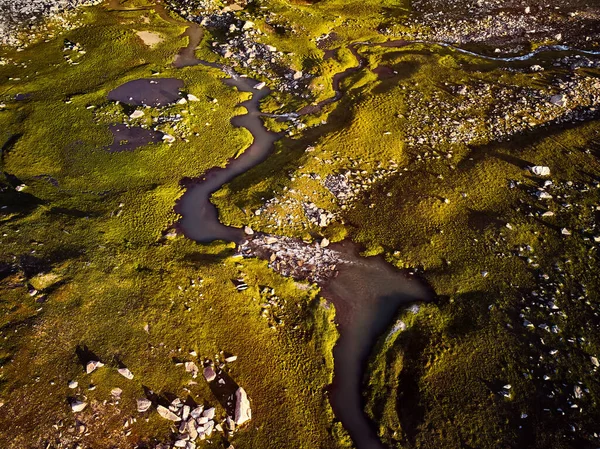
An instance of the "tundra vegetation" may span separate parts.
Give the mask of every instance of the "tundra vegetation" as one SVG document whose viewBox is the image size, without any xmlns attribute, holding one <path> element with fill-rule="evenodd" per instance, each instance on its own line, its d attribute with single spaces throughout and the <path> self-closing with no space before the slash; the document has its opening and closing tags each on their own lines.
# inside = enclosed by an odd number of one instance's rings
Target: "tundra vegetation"
<svg viewBox="0 0 600 449">
<path fill-rule="evenodd" d="M 162 13 L 151 0 L 126 0 L 49 13 L 17 15 L 0 1 L 0 11 L 10 11 L 11 22 L 1 28 L 0 67 L 0 447 L 156 447 L 171 444 L 179 426 L 137 400 L 147 397 L 167 407 L 176 398 L 215 410 L 215 422 L 224 422 L 229 412 L 203 374 L 204 366 L 217 368 L 249 394 L 253 418 L 236 432 L 225 430 L 197 447 L 276 448 L 352 447 L 352 442 L 330 408 L 325 391 L 332 380 L 335 311 L 313 283 L 282 277 L 260 259 L 238 257 L 233 243 L 197 244 L 178 234 L 174 206 L 190 182 L 246 150 L 253 140 L 249 132 L 230 124 L 249 95 L 223 85 L 224 72 L 207 66 L 173 68 L 172 61 L 189 39 L 183 34 L 191 20 L 204 28 L 196 57 L 229 66 L 266 84 L 274 91 L 261 104 L 266 127 L 283 133 L 268 159 L 215 192 L 212 199 L 224 224 L 310 241 L 353 239 L 369 255 L 381 254 L 391 264 L 424 278 L 435 292 L 435 301 L 399 311 L 395 325 L 375 343 L 364 379 L 365 410 L 383 442 L 393 448 L 588 448 L 599 446 L 600 270 L 597 251 L 600 240 L 600 72 L 598 8 L 585 2 L 508 2 L 500 9 L 486 3 L 322 0 L 315 2 L 259 0 L 226 4 L 207 0 L 168 0 Z M 138 106 L 108 100 L 108 93 L 132 79 L 181 79 L 180 101 L 158 106 Z M 114 126 L 159 133 L 152 143 L 135 145 L 111 131 Z M 586 51 L 552 49 L 515 61 L 506 59 L 557 43 Z M 90 360 L 105 364 L 87 374 Z M 309 113 L 279 118 L 313 105 Z M 334 76 L 347 70 L 347 75 L 335 87 Z M 404 38 L 392 46 L 372 44 Z M 481 55 L 458 51 L 454 44 Z"/>
</svg>

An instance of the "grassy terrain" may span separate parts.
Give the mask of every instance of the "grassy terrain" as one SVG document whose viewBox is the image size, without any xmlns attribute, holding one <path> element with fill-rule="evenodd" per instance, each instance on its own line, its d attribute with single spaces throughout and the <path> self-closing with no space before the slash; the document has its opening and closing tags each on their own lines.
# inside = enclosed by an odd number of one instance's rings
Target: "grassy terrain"
<svg viewBox="0 0 600 449">
<path fill-rule="evenodd" d="M 239 356 L 226 370 L 249 393 L 254 420 L 231 440 L 237 448 L 334 448 L 351 444 L 332 414 L 323 389 L 332 379 L 331 349 L 336 337 L 332 309 L 324 307 L 316 287 L 275 276 L 263 261 L 235 259 L 231 244 L 200 245 L 165 235 L 177 219 L 172 207 L 182 194 L 181 179 L 192 178 L 236 155 L 250 144 L 251 136 L 228 122 L 245 96 L 221 84 L 221 72 L 199 66 L 173 70 L 171 60 L 186 40 L 179 37 L 186 27 L 162 20 L 154 11 L 111 12 L 98 6 L 80 12 L 81 26 L 21 51 L 1 49 L 0 82 L 1 211 L 0 300 L 0 446 L 10 448 L 82 443 L 83 447 L 123 447 L 169 440 L 172 428 L 154 412 L 137 414 L 135 400 L 151 389 L 164 400 L 173 395 L 218 407 L 219 418 L 225 414 L 206 383 L 187 374 L 179 362 L 215 358 L 221 351 Z M 525 131 L 511 134 L 501 144 L 490 137 L 489 120 L 496 105 L 513 101 L 484 94 L 472 104 L 456 93 L 459 87 L 498 86 L 522 96 L 554 94 L 551 83 L 566 73 L 542 57 L 545 72 L 526 71 L 529 62 L 512 66 L 478 60 L 440 47 L 417 44 L 397 49 L 358 46 L 368 65 L 342 82 L 344 98 L 303 119 L 304 130 L 296 129 L 278 142 L 271 158 L 225 186 L 213 196 L 223 223 L 312 240 L 324 235 L 334 241 L 349 237 L 365 246 L 365 254 L 383 253 L 392 264 L 418 272 L 437 291 L 437 301 L 398 315 L 406 329 L 381 338 L 371 360 L 366 383 L 366 407 L 384 441 L 397 448 L 597 447 L 599 385 L 592 357 L 599 355 L 597 230 L 600 132 L 598 121 L 542 129 L 547 116 L 532 117 L 526 106 L 518 105 Z M 408 3 L 328 0 L 312 3 L 264 0 L 237 14 L 255 22 L 265 32 L 260 41 L 286 53 L 292 67 L 312 74 L 311 101 L 332 97 L 331 76 L 358 63 L 345 45 L 359 40 L 383 40 L 377 29 L 390 23 L 402 26 Z M 180 78 L 200 101 L 145 109 L 142 119 L 128 119 L 135 108 L 107 102 L 107 92 L 127 81 L 154 76 Z M 175 137 L 175 142 L 149 145 L 130 152 L 108 153 L 112 138 L 107 125 L 124 122 L 158 129 Z M 352 172 L 358 194 L 341 205 L 323 185 L 327 175 Z M 277 92 L 264 102 L 263 111 L 295 111 L 307 101 Z M 331 225 L 320 227 L 306 219 L 303 206 L 310 202 L 336 215 Z M 474 136 L 471 140 L 443 141 L 431 149 L 418 138 L 440 136 L 450 128 Z M 85 347 L 107 365 L 87 376 L 76 353 Z M 151 50 L 134 33 L 145 29 L 162 34 L 164 41 Z M 550 166 L 552 185 L 547 187 L 525 167 L 537 164 Z M 273 287 L 286 306 L 272 311 L 266 304 L 264 286 Z M 68 397 L 86 399 L 89 407 L 76 417 L 69 408 Z M 217 61 L 209 46 L 214 36 L 206 31 L 198 56 Z M 64 39 L 79 43 L 85 54 L 63 50 Z M 136 375 L 130 382 L 115 371 L 123 363 Z M 337 37 L 321 49 L 315 39 L 330 32 Z M 180 121 L 155 125 L 153 118 L 180 115 Z M 244 279 L 250 289 L 238 293 L 234 279 Z M 334 58 L 323 60 L 324 48 L 339 48 Z M 580 71 L 578 75 L 594 81 L 598 70 Z M 383 65 L 393 73 L 381 78 L 373 71 Z M 544 187 L 553 199 L 541 200 L 534 195 Z M 114 387 L 124 389 L 119 402 L 110 396 Z M 285 125 L 270 119 L 269 127 L 285 130 Z M 80 385 L 72 391 L 66 384 L 73 379 Z M 217 448 L 230 444 L 215 438 Z M 129 6 L 148 6 L 136 0 Z"/>
<path fill-rule="evenodd" d="M 0 347 L 0 447 L 11 448 L 80 443 L 84 447 L 130 447 L 145 442 L 170 441 L 171 425 L 154 411 L 137 414 L 135 401 L 149 388 L 165 400 L 171 394 L 216 407 L 219 419 L 226 414 L 202 378 L 194 381 L 177 361 L 213 359 L 223 351 L 239 356 L 237 361 L 226 368 L 231 377 L 248 392 L 252 405 L 253 422 L 233 437 L 235 447 L 334 447 L 344 435 L 332 422 L 332 415 L 323 389 L 330 381 L 332 369 L 331 348 L 336 336 L 331 309 L 321 308 L 316 289 L 275 276 L 263 262 L 235 260 L 231 245 L 220 244 L 201 246 L 182 239 L 164 239 L 163 234 L 177 220 L 172 208 L 182 191 L 181 178 L 198 176 L 211 166 L 220 165 L 250 144 L 251 135 L 230 125 L 231 116 L 241 112 L 234 106 L 245 97 L 220 83 L 221 72 L 203 68 L 171 69 L 171 60 L 185 41 L 178 38 L 184 28 L 165 22 L 151 11 L 110 12 L 100 7 L 83 9 L 79 16 L 85 25 L 18 53 L 5 49 L 2 56 L 21 66 L 0 66 L 0 103 L 7 105 L 0 113 L 2 156 L 1 218 Z M 158 110 L 149 108 L 137 123 L 151 125 L 150 117 L 181 114 L 181 122 L 162 125 L 158 128 L 176 137 L 175 144 L 154 144 L 130 152 L 110 153 L 104 149 L 112 141 L 107 124 L 126 121 L 133 108 L 107 103 L 106 94 L 123 82 L 156 74 L 183 79 L 186 93 L 193 93 L 200 101 Z M 287 304 L 282 314 L 287 325 L 273 328 L 263 316 L 262 287 L 270 285 Z M 76 353 L 79 347 L 93 352 L 106 366 L 87 376 Z M 78 66 L 63 60 L 63 38 L 80 44 L 86 53 L 77 56 Z M 147 48 L 134 32 L 146 29 L 163 34 L 165 41 L 153 49 Z M 68 404 L 71 396 L 89 402 L 83 413 L 73 414 Z M 115 369 L 124 363 L 136 376 L 130 381 L 120 376 Z M 251 288 L 238 294 L 232 279 L 244 278 Z M 114 387 L 124 390 L 119 402 L 110 397 Z M 228 446 L 219 436 L 213 437 L 217 447 Z M 26 100 L 14 101 L 17 93 L 30 94 Z M 66 384 L 73 379 L 80 385 L 72 391 Z"/>
<path fill-rule="evenodd" d="M 432 135 L 442 129 L 435 117 L 443 118 L 439 98 L 462 109 L 455 127 L 486 127 L 490 107 L 478 103 L 467 109 L 450 87 L 483 83 L 544 91 L 560 71 L 547 70 L 542 76 L 506 71 L 502 65 L 431 48 L 413 46 L 398 50 L 363 49 L 372 69 L 383 63 L 396 69 L 396 75 L 379 81 L 367 69 L 345 81 L 346 97 L 322 114 L 329 123 L 280 141 L 268 167 L 265 163 L 238 178 L 215 195 L 223 220 L 238 225 L 250 223 L 254 229 L 309 238 L 324 235 L 337 239 L 347 236 L 365 245 L 367 254 L 382 253 L 396 266 L 416 269 L 432 286 L 440 298 L 417 313 L 401 313 L 407 330 L 382 339 L 374 354 L 367 382 L 367 409 L 385 441 L 394 447 L 458 448 L 463 447 L 593 447 L 599 386 L 591 356 L 598 356 L 598 305 L 597 212 L 600 165 L 597 158 L 599 130 L 597 122 L 518 133 L 502 144 L 481 137 L 471 142 L 443 143 L 434 149 L 407 145 L 409 140 Z M 322 184 L 327 175 L 350 170 L 359 172 L 366 187 L 350 207 L 340 207 Z M 337 222 L 324 229 L 307 222 L 301 203 L 310 201 L 337 214 Z M 534 195 L 546 180 L 532 176 L 526 167 L 537 164 L 551 166 L 552 200 L 540 200 Z M 415 90 L 422 96 L 417 110 L 407 107 Z M 396 166 L 395 174 L 379 176 L 381 169 Z M 577 386 L 584 392 L 579 399 L 574 393 Z M 510 384 L 506 398 L 501 390 Z"/>
</svg>

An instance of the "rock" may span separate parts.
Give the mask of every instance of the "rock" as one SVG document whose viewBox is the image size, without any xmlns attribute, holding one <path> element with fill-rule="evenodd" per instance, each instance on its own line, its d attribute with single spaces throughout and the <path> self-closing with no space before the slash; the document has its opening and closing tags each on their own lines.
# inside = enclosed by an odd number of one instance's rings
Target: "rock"
<svg viewBox="0 0 600 449">
<path fill-rule="evenodd" d="M 236 390 L 235 397 L 236 398 L 234 420 L 236 425 L 240 425 L 250 420 L 251 418 L 251 411 L 250 404 L 249 400 L 245 391 L 241 386 Z"/>
<path fill-rule="evenodd" d="M 530 172 L 535 175 L 538 176 L 549 176 L 550 174 L 550 168 L 546 166 L 531 166 L 533 167 L 529 167 Z"/>
<path fill-rule="evenodd" d="M 561 230 L 561 234 L 566 236 L 570 236 L 571 234 L 571 232 L 566 228 L 562 228 Z"/>
<path fill-rule="evenodd" d="M 554 95 L 550 98 L 550 102 L 555 105 L 562 107 L 566 107 L 567 103 L 567 99 L 566 99 L 565 95 L 559 94 L 558 95 Z"/>
<path fill-rule="evenodd" d="M 137 411 L 141 413 L 145 412 L 150 408 L 152 404 L 150 400 L 146 398 L 140 398 L 142 399 L 137 399 Z"/>
<path fill-rule="evenodd" d="M 263 89 L 266 85 L 266 83 L 264 82 L 259 82 L 261 83 L 257 83 L 253 88 L 256 90 L 260 90 Z"/>
<path fill-rule="evenodd" d="M 320 243 L 320 246 L 323 248 L 327 247 L 329 244 L 330 243 L 328 239 L 327 238 L 323 238 Z"/>
<path fill-rule="evenodd" d="M 246 30 L 250 29 L 254 27 L 254 23 L 251 21 L 246 21 L 242 27 L 242 30 Z"/>
<path fill-rule="evenodd" d="M 130 380 L 133 379 L 134 376 L 128 368 L 120 368 L 117 370 L 119 374 Z"/>
<path fill-rule="evenodd" d="M 199 406 L 195 408 L 190 412 L 190 416 L 195 419 L 199 418 L 201 415 L 203 410 L 203 406 Z"/>
<path fill-rule="evenodd" d="M 199 101 L 199 98 L 192 94 L 188 94 L 187 96 L 187 100 L 191 102 L 195 102 Z"/>
<path fill-rule="evenodd" d="M 245 234 L 248 235 L 253 235 L 254 233 L 254 231 L 249 226 L 245 226 L 244 229 Z"/>
<path fill-rule="evenodd" d="M 80 412 L 84 410 L 86 408 L 87 404 L 87 403 L 77 400 L 73 400 L 75 401 L 71 402 L 71 407 L 73 412 Z"/>
<path fill-rule="evenodd" d="M 78 382 L 76 381 L 71 381 L 68 383 L 68 387 L 71 389 L 74 389 L 78 387 Z"/>
<path fill-rule="evenodd" d="M 114 399 L 119 400 L 121 397 L 122 391 L 123 390 L 117 387 L 111 390 L 111 397 L 112 395 Z"/>
<path fill-rule="evenodd" d="M 592 364 L 596 367 L 600 367 L 600 363 L 597 357 L 591 356 L 590 359 Z"/>
<path fill-rule="evenodd" d="M 168 134 L 164 134 L 162 138 L 162 140 L 168 142 L 166 143 L 171 143 L 175 142 L 176 138 Z"/>
<path fill-rule="evenodd" d="M 536 191 L 536 196 L 540 199 L 551 199 L 553 198 L 552 195 L 545 191 L 538 191 L 537 193 Z"/>
<path fill-rule="evenodd" d="M 211 382 L 215 380 L 216 376 L 216 374 L 214 370 L 211 366 L 204 367 L 203 374 L 207 382 Z"/>
<path fill-rule="evenodd" d="M 574 394 L 576 399 L 581 399 L 583 396 L 583 391 L 580 386 L 575 386 L 574 389 Z"/>
<path fill-rule="evenodd" d="M 86 365 L 86 373 L 89 374 L 96 370 L 96 369 L 104 366 L 105 365 L 101 362 L 97 361 L 89 361 Z"/>
<path fill-rule="evenodd" d="M 157 406 L 157 411 L 161 417 L 165 418 L 165 419 L 177 422 L 181 421 L 181 418 L 167 408 L 161 405 Z"/>
<path fill-rule="evenodd" d="M 301 71 L 296 71 L 293 75 L 293 80 L 298 80 L 302 78 L 303 74 L 303 72 Z"/>
<path fill-rule="evenodd" d="M 225 358 L 225 362 L 230 363 L 231 363 L 237 360 L 237 356 L 233 355 L 231 356 L 229 356 Z"/>
<path fill-rule="evenodd" d="M 139 110 L 135 110 L 130 116 L 131 119 L 135 119 L 143 117 L 145 115 L 143 111 Z"/>
<path fill-rule="evenodd" d="M 186 98 L 182 98 L 177 101 L 177 104 L 182 105 L 187 103 L 187 102 Z"/>
<path fill-rule="evenodd" d="M 196 378 L 199 370 L 198 369 L 197 365 L 193 362 L 185 362 L 185 371 L 191 373 L 193 378 Z"/>
<path fill-rule="evenodd" d="M 215 410 L 214 406 L 203 411 L 202 416 L 202 417 L 206 417 L 209 421 L 210 420 L 214 419 L 215 414 Z"/>
<path fill-rule="evenodd" d="M 274 237 L 268 237 L 264 240 L 266 244 L 270 245 L 278 242 L 278 239 Z"/>
</svg>

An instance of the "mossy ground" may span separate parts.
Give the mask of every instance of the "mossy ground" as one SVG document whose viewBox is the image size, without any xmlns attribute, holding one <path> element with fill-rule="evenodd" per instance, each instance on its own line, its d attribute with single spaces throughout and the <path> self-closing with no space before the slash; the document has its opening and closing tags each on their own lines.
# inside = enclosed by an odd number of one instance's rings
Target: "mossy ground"
<svg viewBox="0 0 600 449">
<path fill-rule="evenodd" d="M 264 262 L 234 259 L 229 244 L 197 245 L 183 239 L 167 240 L 161 236 L 176 221 L 172 206 L 181 194 L 180 179 L 197 176 L 247 148 L 252 136 L 228 123 L 244 96 L 222 85 L 219 72 L 204 68 L 172 69 L 170 63 L 185 40 L 177 38 L 185 30 L 150 11 L 110 12 L 100 7 L 82 11 L 84 26 L 19 52 L 2 51 L 21 66 L 0 66 L 0 139 L 2 147 L 2 217 L 0 386 L 2 447 L 22 447 L 60 438 L 94 447 L 128 446 L 141 441 L 169 439 L 169 424 L 154 413 L 139 417 L 134 402 L 147 387 L 160 394 L 191 395 L 200 403 L 217 404 L 203 380 L 194 385 L 177 361 L 191 360 L 190 351 L 211 359 L 221 350 L 239 355 L 230 372 L 252 399 L 253 422 L 234 439 L 235 447 L 327 448 L 349 443 L 341 427 L 334 422 L 322 388 L 331 381 L 331 347 L 336 337 L 330 309 L 321 306 L 316 289 L 274 276 Z M 598 415 L 598 384 L 589 356 L 598 355 L 598 263 L 593 243 L 598 200 L 598 122 L 528 132 L 502 144 L 489 141 L 441 146 L 432 152 L 406 145 L 409 134 L 430 135 L 437 129 L 410 117 L 407 98 L 414 90 L 423 95 L 419 109 L 434 116 L 434 95 L 452 96 L 446 85 L 495 83 L 534 88 L 547 85 L 559 68 L 535 75 L 506 71 L 506 65 L 478 60 L 440 47 L 417 44 L 400 49 L 358 47 L 368 66 L 343 81 L 344 99 L 303 120 L 308 127 L 279 141 L 270 159 L 232 182 L 214 195 L 223 222 L 289 236 L 351 238 L 365 246 L 366 254 L 383 253 L 393 265 L 415 268 L 439 294 L 438 301 L 399 315 L 408 328 L 381 340 L 373 356 L 368 377 L 367 411 L 379 425 L 381 438 L 396 447 L 456 448 L 461 447 L 588 447 Z M 344 47 L 326 61 L 314 38 L 333 31 L 338 36 L 331 48 L 362 40 L 382 40 L 376 30 L 388 21 L 400 26 L 407 4 L 326 0 L 314 4 L 263 1 L 247 16 L 268 32 L 264 41 L 289 54 L 292 67 L 315 74 L 314 99 L 330 98 L 332 75 L 357 63 Z M 124 120 L 133 110 L 106 102 L 106 93 L 123 82 L 156 74 L 184 79 L 185 89 L 201 101 L 168 107 L 160 114 L 181 114 L 183 121 L 161 127 L 177 138 L 176 143 L 151 145 L 131 152 L 107 153 L 109 123 Z M 350 207 L 340 208 L 321 182 L 327 175 L 350 169 L 361 171 L 367 188 Z M 267 284 L 287 301 L 283 327 L 272 328 L 262 314 L 260 290 Z M 337 214 L 338 221 L 326 228 L 304 225 L 301 203 L 307 199 Z M 536 164 L 551 166 L 554 199 L 543 203 L 533 195 L 544 181 L 531 176 L 524 167 Z M 69 434 L 75 422 L 66 397 L 85 397 L 91 404 L 81 416 L 90 434 Z M 86 376 L 75 351 L 85 345 L 108 365 Z M 81 44 L 86 53 L 73 66 L 63 59 L 63 38 Z M 285 95 L 266 100 L 264 111 L 296 110 L 299 101 Z M 154 50 L 144 46 L 134 31 L 148 29 L 166 37 Z M 272 197 L 296 200 L 273 206 L 270 217 L 253 213 Z M 383 63 L 398 73 L 380 80 L 372 70 Z M 115 372 L 119 360 L 136 375 L 129 382 Z M 119 405 L 112 404 L 109 393 L 114 386 L 124 389 Z M 398 166 L 398 174 L 380 178 L 372 176 L 380 169 Z M 243 277 L 251 288 L 238 293 L 231 280 Z M 210 59 L 208 32 L 197 55 Z M 561 314 L 535 298 L 553 296 Z M 277 14 L 275 23 L 259 15 L 260 6 Z M 574 410 L 573 387 L 587 389 Z M 148 124 L 160 111 L 148 109 L 139 123 Z M 488 108 L 466 111 L 478 120 L 487 117 Z M 133 415 L 139 418 L 129 433 L 122 423 Z M 497 393 L 508 383 L 512 386 L 508 399 Z M 77 391 L 66 388 L 69 379 L 80 382 Z M 560 327 L 557 333 L 543 330 L 546 323 Z M 31 94 L 25 100 L 14 101 L 15 94 Z M 543 210 L 555 212 L 554 217 L 540 217 Z M 41 292 L 30 297 L 29 284 Z"/>
<path fill-rule="evenodd" d="M 200 176 L 207 168 L 222 164 L 249 145 L 252 136 L 231 126 L 229 119 L 242 111 L 235 107 L 245 96 L 220 83 L 221 72 L 198 67 L 175 70 L 170 65 L 176 53 L 186 42 L 178 37 L 185 28 L 164 21 L 152 11 L 111 12 L 99 6 L 80 11 L 84 26 L 18 52 L 4 50 L 4 55 L 22 66 L 0 66 L 0 93 L 6 108 L 0 112 L 2 155 L 2 249 L 0 377 L 0 446 L 8 448 L 80 443 L 85 447 L 132 447 L 138 443 L 170 440 L 170 424 L 153 412 L 137 414 L 135 399 L 145 396 L 144 386 L 161 396 L 193 397 L 198 403 L 217 406 L 217 416 L 225 414 L 201 376 L 191 385 L 192 377 L 175 361 L 214 359 L 221 350 L 239 356 L 229 367 L 231 377 L 249 393 L 254 420 L 232 439 L 236 447 L 332 447 L 337 444 L 332 432 L 333 418 L 323 389 L 331 380 L 332 364 L 331 349 L 336 337 L 331 309 L 321 307 L 316 289 L 273 275 L 264 262 L 234 259 L 231 245 L 197 245 L 182 238 L 171 240 L 161 237 L 177 219 L 172 208 L 182 192 L 181 179 Z M 112 140 L 107 124 L 122 122 L 133 109 L 107 102 L 107 92 L 124 82 L 157 74 L 183 79 L 186 91 L 201 100 L 158 110 L 145 108 L 146 116 L 137 122 L 149 124 L 151 116 L 181 113 L 183 121 L 161 127 L 177 138 L 176 143 L 148 145 L 130 152 L 108 153 L 105 148 Z M 285 326 L 272 328 L 262 314 L 260 291 L 266 284 L 286 301 Z M 75 350 L 86 347 L 107 365 L 87 376 Z M 74 66 L 63 60 L 63 38 L 79 43 L 85 52 Z M 134 32 L 146 28 L 166 37 L 155 49 L 147 48 Z M 66 398 L 75 396 L 90 403 L 84 412 L 74 416 Z M 136 376 L 130 382 L 116 372 L 117 363 L 124 363 Z M 232 280 L 244 277 L 250 289 L 238 293 Z M 115 405 L 110 392 L 116 386 L 123 390 L 121 401 Z M 82 435 L 75 427 L 76 417 L 88 427 Z M 26 100 L 14 101 L 16 93 L 30 94 Z M 138 420 L 126 429 L 123 423 L 133 416 Z M 66 386 L 71 379 L 80 385 L 73 391 Z M 28 293 L 32 287 L 39 290 L 33 297 Z M 14 189 L 24 183 L 24 191 Z"/>
<path fill-rule="evenodd" d="M 413 316 L 411 312 L 400 314 L 408 329 L 387 339 L 383 337 L 372 359 L 366 399 L 368 413 L 379 425 L 382 438 L 395 447 L 457 448 L 462 447 L 585 447 L 595 440 L 592 423 L 598 418 L 598 386 L 590 356 L 597 356 L 598 262 L 595 243 L 600 165 L 598 161 L 598 121 L 524 132 L 501 144 L 490 140 L 442 145 L 433 150 L 406 146 L 407 137 L 433 134 L 437 130 L 410 118 L 406 105 L 408 96 L 417 89 L 423 96 L 421 115 L 436 115 L 434 95 L 446 95 L 449 102 L 461 103 L 446 87 L 481 82 L 542 89 L 562 71 L 547 70 L 542 76 L 506 71 L 506 64 L 483 61 L 440 48 L 414 45 L 400 49 L 362 48 L 371 69 L 383 62 L 397 69 L 396 75 L 379 81 L 367 68 L 345 81 L 346 96 L 321 114 L 328 123 L 280 141 L 270 161 L 241 176 L 214 196 L 224 221 L 238 225 L 250 223 L 253 229 L 308 238 L 349 236 L 366 247 L 365 254 L 383 253 L 396 266 L 416 269 L 431 285 L 440 298 Z M 350 169 L 360 171 L 369 187 L 349 208 L 341 209 L 322 183 L 327 175 Z M 310 224 L 304 216 L 301 203 L 310 201 L 339 215 L 338 223 L 325 229 Z M 548 165 L 552 169 L 553 200 L 543 202 L 534 195 L 545 181 L 531 175 L 527 166 Z M 378 167 L 389 167 L 391 159 L 400 172 L 382 179 L 375 177 Z M 466 118 L 485 119 L 490 110 L 478 106 L 468 110 Z M 258 216 L 253 213 L 272 197 L 279 198 Z M 588 389 L 582 398 L 574 399 L 573 388 Z M 506 384 L 512 385 L 508 399 L 499 393 Z M 553 217 L 540 216 L 545 211 L 555 212 Z M 551 298 L 557 309 L 547 306 Z"/>
</svg>

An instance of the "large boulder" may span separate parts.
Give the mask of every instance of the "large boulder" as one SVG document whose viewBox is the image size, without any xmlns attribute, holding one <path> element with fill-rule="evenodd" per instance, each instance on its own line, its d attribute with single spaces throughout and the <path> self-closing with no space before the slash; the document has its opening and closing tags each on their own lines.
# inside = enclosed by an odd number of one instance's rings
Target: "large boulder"
<svg viewBox="0 0 600 449">
<path fill-rule="evenodd" d="M 241 425 L 251 419 L 251 409 L 249 400 L 245 391 L 243 388 L 239 387 L 236 391 L 235 396 L 236 400 L 235 405 L 235 411 L 234 420 L 236 425 Z"/>
</svg>

